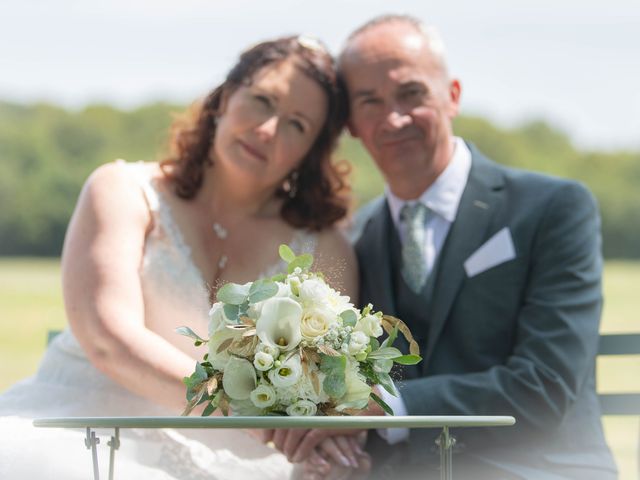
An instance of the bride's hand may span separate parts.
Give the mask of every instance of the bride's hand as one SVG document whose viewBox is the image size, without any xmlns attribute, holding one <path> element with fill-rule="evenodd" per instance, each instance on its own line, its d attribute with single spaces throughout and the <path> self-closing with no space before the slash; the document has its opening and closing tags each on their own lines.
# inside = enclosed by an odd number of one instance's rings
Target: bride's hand
<svg viewBox="0 0 640 480">
<path fill-rule="evenodd" d="M 371 457 L 361 449 L 366 440 L 366 431 L 357 436 L 342 436 L 328 437 L 320 443 L 303 464 L 303 480 L 354 480 L 366 478 L 371 469 Z"/>
</svg>

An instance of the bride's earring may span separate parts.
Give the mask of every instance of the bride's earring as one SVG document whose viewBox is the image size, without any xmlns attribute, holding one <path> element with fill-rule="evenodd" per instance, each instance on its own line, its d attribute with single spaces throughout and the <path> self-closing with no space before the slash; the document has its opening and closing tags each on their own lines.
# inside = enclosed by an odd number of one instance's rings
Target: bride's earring
<svg viewBox="0 0 640 480">
<path fill-rule="evenodd" d="M 299 177 L 298 171 L 294 170 L 290 174 L 285 180 L 281 188 L 287 193 L 289 198 L 293 199 L 297 195 L 298 187 L 298 175 Z"/>
</svg>

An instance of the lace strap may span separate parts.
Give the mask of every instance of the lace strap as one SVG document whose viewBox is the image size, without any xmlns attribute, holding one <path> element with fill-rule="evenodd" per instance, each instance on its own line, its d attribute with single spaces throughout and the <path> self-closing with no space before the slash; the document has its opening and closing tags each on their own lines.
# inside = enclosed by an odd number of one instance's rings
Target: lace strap
<svg viewBox="0 0 640 480">
<path fill-rule="evenodd" d="M 159 212 L 160 206 L 160 200 L 158 192 L 155 189 L 152 184 L 152 178 L 150 174 L 150 171 L 143 161 L 139 161 L 134 163 L 128 162 L 122 159 L 117 159 L 116 162 L 128 169 L 142 190 L 149 209 L 153 213 Z"/>
</svg>

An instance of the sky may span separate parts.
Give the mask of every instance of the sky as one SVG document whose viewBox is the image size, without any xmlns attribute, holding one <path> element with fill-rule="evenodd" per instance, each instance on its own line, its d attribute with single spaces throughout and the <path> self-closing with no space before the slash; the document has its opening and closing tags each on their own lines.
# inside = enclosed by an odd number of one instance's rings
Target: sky
<svg viewBox="0 0 640 480">
<path fill-rule="evenodd" d="M 603 150 L 640 149 L 640 0 L 395 0 L 321 0 L 312 2 L 281 0 L 0 0 L 0 100 L 22 103 L 46 101 L 77 109 L 94 102 L 110 103 L 122 108 L 132 108 L 150 101 L 189 102 L 203 95 L 222 80 L 242 49 L 262 40 L 288 34 L 305 33 L 321 38 L 335 54 L 350 31 L 375 15 L 386 13 L 408 13 L 438 28 L 445 42 L 451 73 L 463 82 L 462 114 L 484 116 L 502 127 L 515 127 L 529 120 L 542 119 L 567 133 L 578 148 Z"/>
</svg>

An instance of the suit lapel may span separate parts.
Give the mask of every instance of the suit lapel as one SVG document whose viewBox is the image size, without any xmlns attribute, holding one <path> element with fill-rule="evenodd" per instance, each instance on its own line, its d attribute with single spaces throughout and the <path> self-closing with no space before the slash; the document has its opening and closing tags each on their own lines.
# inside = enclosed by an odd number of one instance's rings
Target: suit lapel
<svg viewBox="0 0 640 480">
<path fill-rule="evenodd" d="M 373 302 L 374 309 L 390 315 L 396 315 L 391 267 L 389 229 L 391 218 L 386 200 L 383 200 L 369 220 L 356 246 L 362 279 L 360 285 L 368 285 L 366 289 L 361 292 L 361 302 Z M 372 297 L 376 299 L 374 303 Z"/>
<path fill-rule="evenodd" d="M 463 193 L 456 217 L 449 232 L 439 259 L 431 310 L 426 352 L 424 356 L 423 367 L 426 369 L 437 339 L 440 334 L 464 279 L 465 273 L 463 265 L 466 259 L 485 241 L 490 221 L 498 207 L 502 198 L 503 178 L 496 166 L 486 159 L 471 145 L 472 165 L 466 187 Z"/>
</svg>

